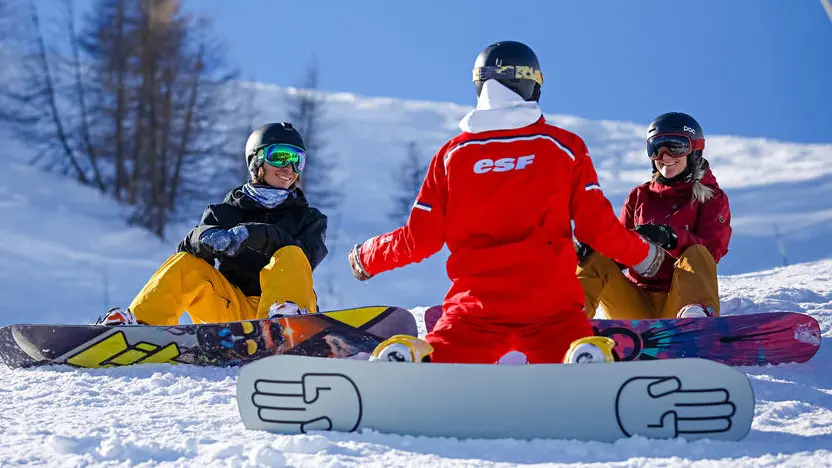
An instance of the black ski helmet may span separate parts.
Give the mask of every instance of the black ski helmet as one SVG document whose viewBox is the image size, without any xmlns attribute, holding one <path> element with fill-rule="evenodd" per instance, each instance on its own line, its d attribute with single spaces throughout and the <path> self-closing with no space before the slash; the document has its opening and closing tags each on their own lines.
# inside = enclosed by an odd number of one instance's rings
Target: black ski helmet
<svg viewBox="0 0 832 468">
<path fill-rule="evenodd" d="M 519 95 L 526 101 L 538 101 L 543 80 L 542 74 L 537 56 L 529 46 L 517 41 L 501 41 L 490 45 L 481 52 L 476 59 L 473 72 L 473 79 L 477 92 L 477 97 L 481 93 L 483 84 L 489 79 L 495 79 Z"/>
<path fill-rule="evenodd" d="M 700 149 L 693 150 L 687 158 L 688 166 L 692 168 L 693 165 L 698 164 L 701 160 L 705 143 L 705 136 L 701 127 L 697 121 L 691 116 L 685 113 L 679 112 L 668 112 L 657 117 L 649 124 L 647 132 L 647 140 L 656 135 L 669 134 L 676 134 L 688 136 L 694 144 L 700 141 Z M 656 170 L 655 162 L 652 169 Z M 651 156 L 648 149 L 648 156 Z"/>
<path fill-rule="evenodd" d="M 269 123 L 264 125 L 252 132 L 248 138 L 245 149 L 246 162 L 250 172 L 255 174 L 264 161 L 256 161 L 254 157 L 259 149 L 272 144 L 289 144 L 300 147 L 305 150 L 305 145 L 302 137 L 292 124 L 287 122 L 281 122 L 279 123 Z"/>
</svg>

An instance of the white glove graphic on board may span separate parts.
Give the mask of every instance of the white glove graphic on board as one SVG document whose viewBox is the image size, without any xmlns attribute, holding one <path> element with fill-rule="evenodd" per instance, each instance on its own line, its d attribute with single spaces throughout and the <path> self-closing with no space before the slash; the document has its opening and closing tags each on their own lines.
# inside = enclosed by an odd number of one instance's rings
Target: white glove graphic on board
<svg viewBox="0 0 832 468">
<path fill-rule="evenodd" d="M 258 410 L 258 416 L 263 421 L 277 424 L 272 430 L 285 433 L 304 433 L 314 430 L 330 430 L 346 432 L 354 431 L 358 426 L 361 419 L 362 405 L 360 394 L 352 380 L 342 374 L 326 374 L 306 373 L 297 381 L 260 379 L 255 382 L 255 390 L 252 396 L 252 402 Z"/>
<path fill-rule="evenodd" d="M 628 380 L 619 389 L 616 401 L 616 412 L 619 426 L 627 436 L 638 435 L 656 438 L 673 438 L 683 434 L 708 434 L 726 432 L 732 427 L 732 418 L 736 412 L 736 405 L 730 401 L 729 391 L 721 388 L 701 389 L 684 389 L 681 380 L 673 375 L 659 377 L 636 377 Z"/>
</svg>

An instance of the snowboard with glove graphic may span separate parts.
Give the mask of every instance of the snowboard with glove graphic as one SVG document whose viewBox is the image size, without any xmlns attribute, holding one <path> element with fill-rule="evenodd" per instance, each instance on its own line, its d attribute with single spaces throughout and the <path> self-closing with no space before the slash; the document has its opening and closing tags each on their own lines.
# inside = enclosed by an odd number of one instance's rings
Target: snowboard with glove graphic
<svg viewBox="0 0 832 468">
<path fill-rule="evenodd" d="M 322 359 L 298 356 L 272 356 L 243 366 L 237 385 L 237 403 L 245 428 L 293 435 L 317 430 L 351 432 L 369 429 L 389 433 L 436 437 L 537 439 L 546 438 L 611 441 L 635 435 L 656 438 L 711 439 L 733 441 L 742 439 L 750 430 L 754 409 L 754 397 L 748 377 L 734 368 L 711 361 L 695 358 L 644 362 L 619 362 L 604 364 L 542 364 L 513 366 L 468 364 L 407 363 Z"/>
</svg>

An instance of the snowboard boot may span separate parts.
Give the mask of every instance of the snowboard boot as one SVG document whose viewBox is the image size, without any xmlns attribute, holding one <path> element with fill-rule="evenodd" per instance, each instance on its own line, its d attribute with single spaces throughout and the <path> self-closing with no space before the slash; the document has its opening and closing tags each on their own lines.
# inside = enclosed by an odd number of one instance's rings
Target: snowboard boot
<svg viewBox="0 0 832 468">
<path fill-rule="evenodd" d="M 590 336 L 573 341 L 563 360 L 564 364 L 581 364 L 604 363 L 611 363 L 615 361 L 612 352 L 615 342 L 611 339 L 606 337 Z"/>
<path fill-rule="evenodd" d="M 410 362 L 418 363 L 423 362 L 430 362 L 430 355 L 433 351 L 433 347 L 427 342 L 419 338 L 408 335 L 394 335 L 381 343 L 377 346 L 370 356 L 369 361 Z"/>
<path fill-rule="evenodd" d="M 128 309 L 122 310 L 118 307 L 115 307 L 108 310 L 107 314 L 103 317 L 99 316 L 94 325 L 114 326 L 133 325 L 138 325 L 139 323 L 132 312 Z"/>
<path fill-rule="evenodd" d="M 307 310 L 299 307 L 296 303 L 289 301 L 281 303 L 275 303 L 270 306 L 268 314 L 268 318 L 277 318 L 310 314 Z"/>
<path fill-rule="evenodd" d="M 713 317 L 715 313 L 714 309 L 704 304 L 698 303 L 693 304 L 689 304 L 682 307 L 677 314 L 677 318 L 706 318 Z"/>
</svg>

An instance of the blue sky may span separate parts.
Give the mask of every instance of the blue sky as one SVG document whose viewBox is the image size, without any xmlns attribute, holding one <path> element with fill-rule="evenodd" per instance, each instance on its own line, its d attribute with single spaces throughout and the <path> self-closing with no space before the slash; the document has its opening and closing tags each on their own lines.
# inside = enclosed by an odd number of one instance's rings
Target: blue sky
<svg viewBox="0 0 832 468">
<path fill-rule="evenodd" d="M 587 118 L 633 121 L 646 124 L 658 114 L 675 109 L 693 114 L 708 133 L 766 137 L 797 142 L 832 142 L 832 25 L 818 0 L 562 1 L 511 1 L 425 0 L 416 2 L 383 0 L 308 0 L 291 2 L 271 0 L 189 0 L 185 5 L 212 18 L 218 32 L 228 41 L 229 53 L 247 78 L 284 85 L 299 84 L 305 65 L 315 56 L 321 65 L 321 89 L 370 95 L 473 104 L 475 97 L 469 74 L 477 53 L 491 42 L 507 39 L 525 41 L 537 51 L 546 78 L 541 103 L 546 112 L 571 114 Z"/>
<path fill-rule="evenodd" d="M 546 112 L 577 115 L 584 118 L 633 121 L 646 124 L 656 115 L 673 110 L 688 112 L 699 120 L 706 133 L 766 137 L 795 142 L 832 142 L 832 25 L 818 0 L 809 0 L 555 1 L 426 0 L 415 2 L 388 0 L 307 0 L 294 2 L 274 0 L 185 0 L 186 8 L 211 18 L 218 35 L 227 42 L 229 57 L 246 78 L 287 86 L 300 84 L 305 66 L 315 57 L 321 66 L 321 89 L 366 95 L 473 104 L 476 100 L 470 74 L 476 54 L 487 45 L 498 40 L 522 40 L 534 48 L 540 58 L 545 78 L 541 104 Z"/>
</svg>

